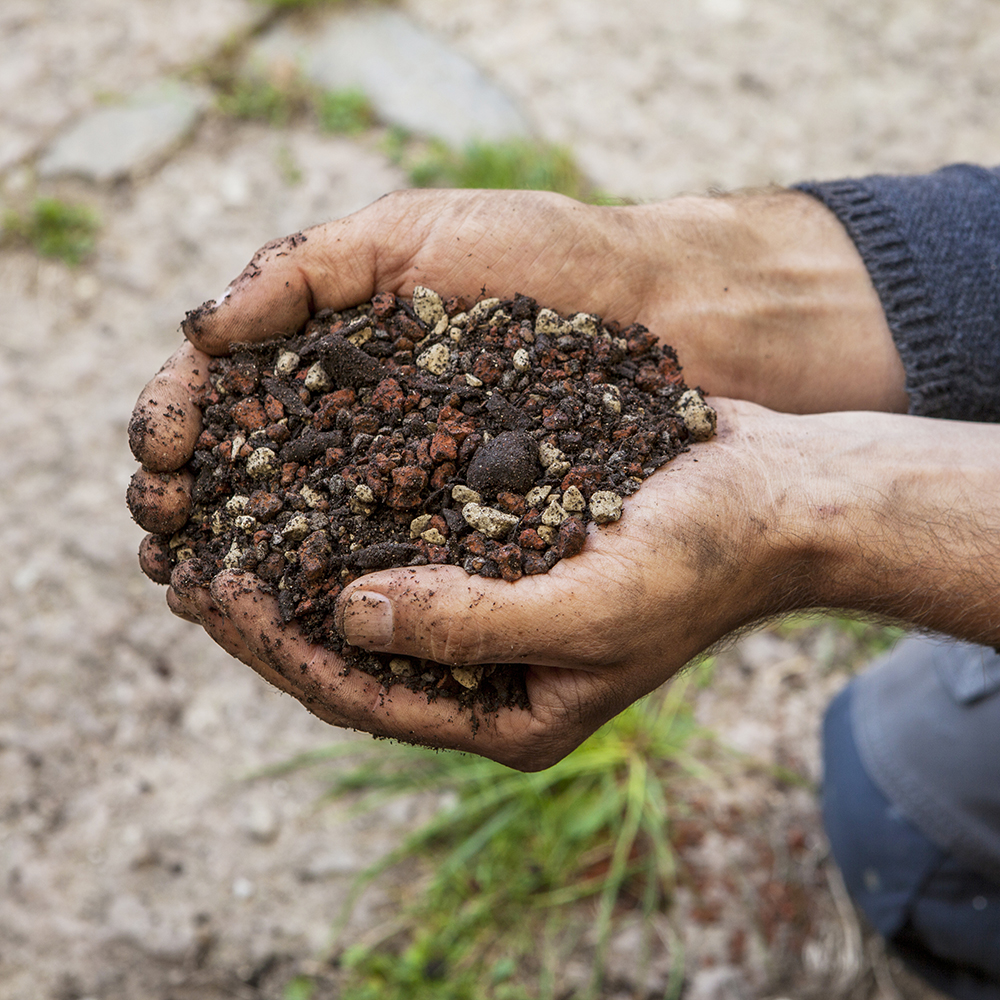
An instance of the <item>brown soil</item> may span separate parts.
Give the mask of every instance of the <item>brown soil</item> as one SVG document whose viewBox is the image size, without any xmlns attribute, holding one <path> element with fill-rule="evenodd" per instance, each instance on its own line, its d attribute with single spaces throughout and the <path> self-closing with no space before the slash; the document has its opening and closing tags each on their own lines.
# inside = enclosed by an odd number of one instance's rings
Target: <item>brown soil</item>
<svg viewBox="0 0 1000 1000">
<path fill-rule="evenodd" d="M 583 313 L 566 319 L 522 296 L 467 305 L 418 288 L 413 304 L 384 293 L 357 310 L 321 313 L 295 338 L 235 350 L 231 357 L 213 360 L 202 406 L 204 428 L 188 468 L 194 477 L 192 512 L 169 539 L 170 564 L 195 557 L 206 579 L 225 568 L 251 571 L 276 594 L 284 621 L 296 621 L 308 637 L 382 680 L 489 710 L 504 705 L 527 705 L 523 666 L 493 664 L 464 668 L 364 652 L 344 644 L 334 625 L 334 604 L 344 586 L 365 573 L 393 566 L 455 563 L 470 573 L 510 581 L 546 571 L 584 548 L 588 522 L 606 523 L 621 516 L 621 498 L 636 492 L 643 478 L 714 429 L 714 413 L 684 384 L 675 352 L 637 323 L 624 330 Z"/>
</svg>

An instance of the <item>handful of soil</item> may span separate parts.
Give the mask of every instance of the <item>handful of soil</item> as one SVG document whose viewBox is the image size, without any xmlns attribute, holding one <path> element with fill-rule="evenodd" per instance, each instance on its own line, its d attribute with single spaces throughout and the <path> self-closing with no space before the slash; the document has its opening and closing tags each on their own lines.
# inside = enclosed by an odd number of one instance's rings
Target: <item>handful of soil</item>
<svg viewBox="0 0 1000 1000">
<path fill-rule="evenodd" d="M 522 665 L 500 664 L 456 667 L 367 652 L 346 645 L 334 626 L 334 602 L 345 585 L 369 571 L 395 566 L 455 563 L 470 573 L 511 581 L 547 570 L 584 548 L 587 522 L 606 523 L 621 517 L 622 498 L 635 492 L 644 478 L 689 446 L 714 434 L 716 416 L 699 392 L 685 387 L 675 353 L 638 324 L 623 329 L 582 312 L 566 319 L 525 296 L 466 304 L 418 286 L 411 303 L 387 293 L 346 312 L 321 311 L 298 336 L 255 346 L 237 346 L 230 357 L 213 360 L 201 405 L 204 428 L 188 468 L 195 475 L 192 515 L 169 542 L 172 564 L 194 558 L 206 581 L 224 568 L 252 571 L 277 598 L 284 621 L 295 621 L 307 636 L 387 684 L 397 683 L 484 709 L 527 704 Z"/>
</svg>

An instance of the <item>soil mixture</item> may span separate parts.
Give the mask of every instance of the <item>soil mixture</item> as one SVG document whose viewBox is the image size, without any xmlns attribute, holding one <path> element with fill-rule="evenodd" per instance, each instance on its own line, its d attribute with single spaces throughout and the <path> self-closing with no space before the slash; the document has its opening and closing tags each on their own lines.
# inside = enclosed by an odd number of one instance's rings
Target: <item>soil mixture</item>
<svg viewBox="0 0 1000 1000">
<path fill-rule="evenodd" d="M 565 318 L 520 294 L 511 300 L 484 298 L 472 305 L 417 287 L 412 303 L 385 292 L 358 309 L 320 312 L 298 336 L 257 346 L 237 346 L 230 357 L 214 359 L 202 399 L 203 429 L 189 467 L 195 477 L 191 518 L 169 541 L 170 565 L 194 558 L 206 580 L 225 568 L 251 571 L 276 595 L 284 621 L 295 621 L 307 636 L 375 677 L 486 710 L 527 704 L 523 665 L 493 664 L 459 667 L 368 652 L 346 645 L 334 626 L 334 604 L 344 586 L 365 573 L 393 566 L 456 564 L 472 574 L 512 581 L 543 572 L 583 550 L 588 522 L 609 523 L 621 517 L 622 501 L 662 464 L 715 432 L 715 415 L 698 390 L 687 389 L 675 352 L 638 323 L 624 329 L 583 312 Z"/>
</svg>

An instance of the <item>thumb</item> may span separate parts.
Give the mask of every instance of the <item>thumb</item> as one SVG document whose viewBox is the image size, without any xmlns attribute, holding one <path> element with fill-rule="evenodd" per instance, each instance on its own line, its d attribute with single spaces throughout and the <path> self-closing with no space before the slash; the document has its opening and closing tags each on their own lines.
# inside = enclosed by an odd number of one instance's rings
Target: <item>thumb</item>
<svg viewBox="0 0 1000 1000">
<path fill-rule="evenodd" d="M 260 342 L 294 333 L 317 311 L 324 308 L 341 309 L 371 298 L 374 291 L 375 276 L 374 247 L 365 241 L 353 216 L 334 223 L 318 226 L 269 242 L 258 250 L 244 270 L 229 286 L 221 297 L 207 302 L 187 313 L 182 325 L 183 332 L 191 342 L 208 354 L 225 354 L 233 343 Z"/>
<path fill-rule="evenodd" d="M 337 604 L 336 625 L 349 644 L 371 650 L 398 653 L 455 666 L 496 661 L 584 669 L 602 668 L 623 658 L 626 631 L 617 620 L 617 589 L 614 583 L 595 586 L 576 558 L 572 574 L 560 571 L 560 565 L 544 575 L 524 577 L 515 583 L 467 575 L 459 566 L 435 566 L 389 570 L 364 576 L 345 589 Z"/>
</svg>

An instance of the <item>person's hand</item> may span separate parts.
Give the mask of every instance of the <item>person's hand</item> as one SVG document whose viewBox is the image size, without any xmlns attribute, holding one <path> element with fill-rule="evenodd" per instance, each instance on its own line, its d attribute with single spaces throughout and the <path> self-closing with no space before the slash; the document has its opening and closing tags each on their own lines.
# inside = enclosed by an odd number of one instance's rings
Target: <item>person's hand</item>
<svg viewBox="0 0 1000 1000">
<path fill-rule="evenodd" d="M 130 491 L 130 504 L 141 526 L 162 535 L 184 514 L 187 480 L 179 471 L 193 452 L 201 417 L 192 399 L 206 378 L 207 354 L 225 354 L 234 342 L 265 340 L 297 331 L 319 308 L 346 308 L 387 290 L 405 296 L 419 283 L 448 296 L 527 294 L 557 311 L 588 311 L 624 324 L 640 321 L 678 350 L 688 384 L 789 412 L 859 409 L 903 410 L 906 406 L 903 370 L 875 292 L 856 249 L 835 217 L 815 199 L 795 191 L 719 198 L 683 198 L 649 206 L 593 207 L 550 193 L 515 191 L 405 191 L 389 195 L 354 215 L 265 245 L 220 299 L 190 312 L 183 325 L 188 340 L 140 395 L 129 429 L 131 449 L 143 466 Z M 163 555 L 147 541 L 141 557 L 145 572 L 164 583 Z"/>
<path fill-rule="evenodd" d="M 180 565 L 167 598 L 175 612 L 201 624 L 220 645 L 331 723 L 416 742 L 473 751 L 525 770 L 552 765 L 619 710 L 660 684 L 698 654 L 740 628 L 787 611 L 820 607 L 849 609 L 991 645 L 1000 644 L 1000 427 L 866 412 L 808 416 L 781 415 L 747 403 L 714 400 L 719 409 L 719 437 L 675 459 L 644 482 L 616 524 L 589 528 L 584 550 L 543 574 L 512 583 L 468 576 L 458 567 L 403 568 L 365 575 L 346 588 L 337 603 L 340 628 L 352 645 L 461 666 L 494 661 L 526 664 L 530 710 L 506 710 L 482 720 L 478 728 L 447 698 L 432 702 L 397 685 L 387 690 L 356 668 L 345 674 L 341 659 L 282 624 L 275 602 L 247 575 L 223 573 L 205 590 Z"/>
<path fill-rule="evenodd" d="M 646 206 L 596 207 L 543 191 L 396 191 L 351 216 L 266 244 L 220 299 L 188 313 L 183 330 L 193 345 L 210 354 L 223 354 L 236 341 L 259 341 L 296 332 L 318 309 L 355 306 L 381 291 L 409 297 L 417 283 L 444 295 L 512 297 L 518 291 L 559 312 L 587 311 L 624 324 L 642 323 L 678 350 L 689 385 L 703 384 L 717 395 L 750 400 L 784 412 L 818 412 L 849 409 L 906 410 L 903 369 L 864 264 L 839 221 L 813 197 L 793 191 L 711 198 L 688 197 Z"/>
<path fill-rule="evenodd" d="M 295 625 L 283 625 L 276 603 L 250 574 L 222 573 L 206 591 L 182 563 L 175 572 L 167 599 L 175 612 L 202 625 L 222 646 L 330 723 L 422 743 L 473 751 L 524 769 L 544 768 L 565 755 L 602 723 L 658 685 L 705 648 L 729 632 L 776 610 L 771 582 L 781 571 L 787 547 L 779 543 L 786 530 L 769 494 L 778 481 L 765 475 L 767 440 L 788 434 L 790 420 L 749 404 L 720 401 L 719 439 L 682 455 L 648 479 L 626 503 L 622 520 L 600 528 L 591 524 L 583 552 L 556 565 L 548 574 L 525 577 L 514 584 L 471 576 L 455 566 L 407 568 L 364 576 L 347 589 L 337 608 L 341 631 L 356 645 L 459 665 L 492 662 L 526 664 L 530 709 L 506 709 L 473 725 L 469 714 L 447 699 L 429 700 L 398 685 L 386 690 L 358 668 L 345 673 L 342 659 L 305 639 Z M 800 472 L 786 465 L 781 475 L 793 480 Z"/>
</svg>

